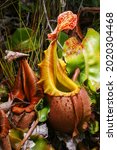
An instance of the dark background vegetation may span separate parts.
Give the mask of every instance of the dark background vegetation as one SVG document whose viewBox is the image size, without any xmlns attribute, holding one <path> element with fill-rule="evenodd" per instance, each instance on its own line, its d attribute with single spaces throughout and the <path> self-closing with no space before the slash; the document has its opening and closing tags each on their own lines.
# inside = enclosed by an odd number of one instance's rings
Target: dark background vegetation
<svg viewBox="0 0 117 150">
<path fill-rule="evenodd" d="M 42 51 L 48 47 L 47 34 L 51 32 L 48 24 L 44 10 L 43 4 L 43 0 L 1 0 L 0 3 L 0 51 L 1 62 L 4 55 L 4 50 L 8 49 L 9 48 L 10 50 L 10 47 L 6 47 L 6 42 L 8 42 L 8 38 L 14 33 L 17 28 L 24 27 L 28 27 L 34 30 L 36 33 L 39 39 L 39 44 L 37 52 L 38 54 L 39 59 L 33 61 L 34 59 L 35 58 L 31 57 L 30 64 L 32 68 L 37 68 L 36 64 L 42 59 Z M 55 28 L 58 14 L 59 14 L 64 11 L 69 10 L 73 11 L 75 13 L 79 13 L 77 12 L 81 9 L 79 8 L 90 7 L 88 8 L 95 7 L 99 7 L 100 3 L 99 4 L 99 0 L 44 0 L 45 6 L 46 6 L 47 14 L 50 24 L 53 30 Z M 82 33 L 86 33 L 88 27 L 92 27 L 98 31 L 100 30 L 99 25 L 99 13 L 83 11 L 80 16 L 80 21 L 79 21 L 82 31 Z M 3 76 L 0 75 L 0 80 Z M 0 71 L 2 73 L 1 68 Z M 3 62 L 0 63 L 2 63 L 4 66 Z M 10 75 L 6 76 L 9 77 L 9 76 Z"/>
</svg>

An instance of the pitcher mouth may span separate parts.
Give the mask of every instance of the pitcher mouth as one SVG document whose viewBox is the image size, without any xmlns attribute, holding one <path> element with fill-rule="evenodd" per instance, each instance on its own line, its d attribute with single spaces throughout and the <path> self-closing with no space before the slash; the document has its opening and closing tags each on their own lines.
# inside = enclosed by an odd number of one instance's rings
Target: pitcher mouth
<svg viewBox="0 0 117 150">
<path fill-rule="evenodd" d="M 75 94 L 79 92 L 80 91 L 80 87 L 68 77 L 63 68 L 62 65 L 61 61 L 59 61 L 57 54 L 57 41 L 55 40 L 51 42 L 48 48 L 45 52 L 45 57 L 43 61 L 39 64 L 40 70 L 40 82 L 39 80 L 38 84 L 41 84 L 44 90 L 44 93 L 47 94 L 57 96 L 70 96 Z"/>
<path fill-rule="evenodd" d="M 58 130 L 63 132 L 70 133 L 74 136 L 78 135 L 78 130 L 77 128 L 85 122 L 89 120 L 90 112 L 91 112 L 90 105 L 90 99 L 87 93 L 83 88 L 79 86 L 68 77 L 64 69 L 64 67 L 63 62 L 62 62 L 58 59 L 57 52 L 57 41 L 55 40 L 50 43 L 50 44 L 48 48 L 45 52 L 45 57 L 43 61 L 39 64 L 40 70 L 40 81 L 37 83 L 42 86 L 44 90 L 44 93 L 47 97 L 48 101 L 50 105 L 49 121 L 55 130 Z M 69 107 L 66 106 L 70 105 L 69 106 Z"/>
</svg>

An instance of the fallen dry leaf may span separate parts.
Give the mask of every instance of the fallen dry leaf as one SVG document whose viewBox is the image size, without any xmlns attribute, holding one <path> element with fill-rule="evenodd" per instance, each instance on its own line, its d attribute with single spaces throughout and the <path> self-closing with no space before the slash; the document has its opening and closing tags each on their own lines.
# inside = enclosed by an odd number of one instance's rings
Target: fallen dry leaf
<svg viewBox="0 0 117 150">
<path fill-rule="evenodd" d="M 18 52 L 10 51 L 11 50 L 7 50 L 5 51 L 7 55 L 5 57 L 3 57 L 9 61 L 7 62 L 10 62 L 16 59 L 22 57 L 26 57 L 30 55 L 28 54 Z"/>
<path fill-rule="evenodd" d="M 16 104 L 16 105 L 12 107 L 12 111 L 15 113 L 20 114 L 25 111 L 28 112 L 30 112 L 35 109 L 34 108 L 35 104 L 43 97 L 43 92 L 40 86 L 37 86 L 37 80 L 38 80 L 33 71 L 30 67 L 26 59 L 22 59 L 21 61 L 20 59 L 20 69 L 19 67 L 18 73 L 16 77 L 16 79 L 13 90 L 12 91 L 9 95 L 10 95 L 11 100 L 18 99 L 23 101 L 26 100 L 29 104 L 28 106 L 20 105 Z"/>
<path fill-rule="evenodd" d="M 8 100 L 7 102 L 4 102 L 0 104 L 0 109 L 5 111 L 5 112 L 9 110 L 12 106 L 12 101 Z"/>
<path fill-rule="evenodd" d="M 13 114 L 13 115 L 11 119 L 11 120 L 16 127 L 19 128 L 24 129 L 29 128 L 29 127 L 34 120 L 36 116 L 36 113 L 33 111 L 29 113 L 24 113 L 20 114 L 16 115 L 18 114 Z"/>
</svg>

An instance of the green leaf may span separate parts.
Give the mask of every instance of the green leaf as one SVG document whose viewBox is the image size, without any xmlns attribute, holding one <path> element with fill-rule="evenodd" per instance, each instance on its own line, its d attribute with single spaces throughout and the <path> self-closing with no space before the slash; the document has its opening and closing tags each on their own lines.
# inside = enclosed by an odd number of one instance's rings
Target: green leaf
<svg viewBox="0 0 117 150">
<path fill-rule="evenodd" d="M 65 58 L 67 59 L 65 59 L 67 63 L 66 66 L 66 67 L 68 74 L 73 74 L 76 68 L 79 68 L 81 72 L 82 71 L 83 71 L 85 66 L 83 53 L 82 52 L 79 54 L 73 54 L 68 57 Z"/>
<path fill-rule="evenodd" d="M 64 32 L 60 32 L 58 38 L 58 40 L 61 45 L 62 46 L 63 46 L 65 41 L 68 39 L 68 35 Z M 59 44 L 58 46 L 58 57 L 61 58 L 62 56 L 63 51 L 61 47 L 60 46 Z"/>
<path fill-rule="evenodd" d="M 65 41 L 63 48 L 64 52 L 63 55 L 65 59 L 66 63 L 66 67 L 68 74 L 73 74 L 76 68 L 79 68 L 81 72 L 82 71 L 83 71 L 85 67 L 84 59 L 83 50 L 82 52 L 82 47 L 78 41 L 75 37 L 73 37 L 69 38 L 69 39 Z"/>
<path fill-rule="evenodd" d="M 60 32 L 59 35 L 58 40 L 63 47 L 65 41 L 68 39 L 68 35 L 64 32 Z"/>
<path fill-rule="evenodd" d="M 78 80 L 80 84 L 84 83 L 85 82 L 87 78 L 85 74 L 84 70 L 82 70 L 79 75 Z M 80 67 L 79 66 L 79 68 L 80 68 Z"/>
<path fill-rule="evenodd" d="M 100 103 L 99 105 L 100 101 L 100 92 L 98 91 L 94 92 L 96 91 L 92 91 L 88 86 L 86 87 L 89 95 L 90 96 L 91 104 L 93 104 L 93 106 L 96 106 L 96 111 L 99 111 L 100 107 Z"/>
<path fill-rule="evenodd" d="M 46 107 L 39 111 L 38 112 L 38 117 L 40 122 L 43 122 L 47 120 L 47 117 L 50 110 L 48 106 L 46 106 Z"/>
<path fill-rule="evenodd" d="M 9 42 L 11 49 L 12 50 L 24 52 L 35 50 L 39 47 L 38 41 L 36 36 L 35 38 L 35 36 L 34 31 L 32 29 L 28 28 L 18 28 L 14 33 L 10 39 L 9 38 Z"/>
<path fill-rule="evenodd" d="M 94 121 L 94 122 L 90 124 L 90 133 L 93 134 L 94 134 L 99 131 L 99 125 L 98 121 Z"/>
<path fill-rule="evenodd" d="M 80 74 L 78 78 L 79 83 L 83 84 L 82 83 L 87 80 L 87 84 L 90 89 L 95 92 L 96 92 L 97 88 L 98 90 L 100 86 L 100 38 L 99 33 L 94 30 L 95 29 L 89 28 L 85 37 L 82 42 L 83 43 L 78 43 L 77 39 L 74 37 L 69 38 L 67 41 L 66 40 L 63 47 L 64 49 L 64 56 L 66 63 L 66 67 L 68 74 L 73 74 L 76 68 L 79 68 L 80 70 Z"/>
<path fill-rule="evenodd" d="M 31 149 L 34 150 L 45 150 L 47 143 L 43 138 L 39 138 L 35 144 L 35 146 Z"/>
<path fill-rule="evenodd" d="M 6 97 L 8 95 L 8 91 L 7 87 L 4 87 L 6 86 L 1 84 L 0 87 L 0 100 L 1 102 L 1 97 Z"/>
<path fill-rule="evenodd" d="M 22 131 L 18 129 L 11 129 L 9 132 L 9 136 L 12 148 L 16 149 L 17 145 L 20 143 L 23 138 L 23 131 Z"/>
<path fill-rule="evenodd" d="M 35 10 L 35 8 L 34 3 L 29 3 L 28 5 L 22 2 L 19 2 L 20 8 L 21 6 L 21 11 L 26 11 L 27 13 L 30 12 L 34 12 Z"/>
<path fill-rule="evenodd" d="M 46 100 L 45 99 L 41 99 L 39 103 L 36 105 L 35 110 L 36 110 L 39 121 L 40 122 L 45 122 L 47 119 L 49 111 L 50 113 L 50 109 L 49 105 L 48 105 Z"/>
<path fill-rule="evenodd" d="M 83 55 L 84 53 L 85 65 L 85 74 L 87 77 L 88 81 L 88 85 L 92 91 L 97 91 L 95 90 L 99 89 L 100 79 L 100 38 L 99 33 L 94 30 L 95 29 L 89 28 L 85 37 L 82 42 L 84 48 Z"/>
<path fill-rule="evenodd" d="M 37 142 L 36 140 L 35 146 L 30 150 L 54 150 L 54 148 L 50 145 L 48 144 L 46 139 L 42 138 L 38 138 Z"/>
</svg>

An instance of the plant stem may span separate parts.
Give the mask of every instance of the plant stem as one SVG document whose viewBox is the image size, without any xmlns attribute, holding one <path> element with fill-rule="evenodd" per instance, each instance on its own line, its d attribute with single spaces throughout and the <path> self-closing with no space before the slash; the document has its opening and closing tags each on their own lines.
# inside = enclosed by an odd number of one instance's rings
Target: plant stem
<svg viewBox="0 0 117 150">
<path fill-rule="evenodd" d="M 20 143 L 16 149 L 16 150 L 20 150 L 21 148 L 24 144 L 28 138 L 29 138 L 33 131 L 36 127 L 39 121 L 38 118 L 31 127 L 24 138 Z"/>
<path fill-rule="evenodd" d="M 100 9 L 99 7 L 82 7 L 80 11 L 80 14 L 82 12 L 86 12 L 99 13 Z"/>
<path fill-rule="evenodd" d="M 45 15 L 47 22 L 49 28 L 52 33 L 53 31 L 53 30 L 50 24 L 48 17 L 46 8 L 45 4 L 45 0 L 43 0 L 43 6 Z"/>
<path fill-rule="evenodd" d="M 74 73 L 72 79 L 74 81 L 76 81 L 78 77 L 79 73 L 80 75 L 80 70 L 81 69 L 77 68 Z"/>
<path fill-rule="evenodd" d="M 46 8 L 45 4 L 45 0 L 43 0 L 43 5 L 44 11 L 46 18 L 48 26 L 51 32 L 53 32 L 53 30 L 50 24 L 48 17 Z M 57 41 L 57 43 L 60 47 L 62 50 L 63 48 L 59 41 Z"/>
</svg>

